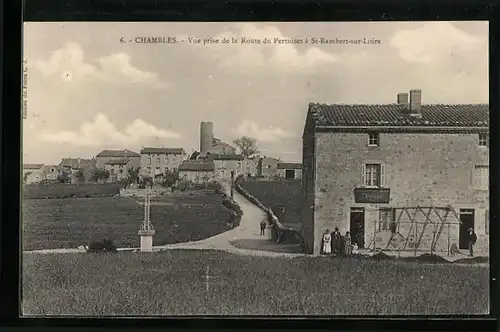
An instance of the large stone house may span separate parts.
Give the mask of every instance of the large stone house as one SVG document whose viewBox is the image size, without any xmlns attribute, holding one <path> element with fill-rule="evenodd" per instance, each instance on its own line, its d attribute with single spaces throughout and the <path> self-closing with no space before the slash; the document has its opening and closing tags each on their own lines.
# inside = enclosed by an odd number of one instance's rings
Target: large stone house
<svg viewBox="0 0 500 332">
<path fill-rule="evenodd" d="M 300 179 L 302 176 L 302 164 L 300 163 L 278 163 L 276 169 L 277 174 L 280 178 L 287 179 Z"/>
<path fill-rule="evenodd" d="M 216 177 L 214 163 L 211 161 L 205 161 L 202 160 L 198 161 L 184 161 L 179 167 L 179 180 L 189 182 L 200 184 L 209 183 L 215 181 Z"/>
<path fill-rule="evenodd" d="M 234 178 L 244 173 L 243 172 L 243 164 L 244 158 L 242 155 L 232 154 L 223 154 L 219 155 L 209 155 L 209 159 L 213 161 L 214 166 L 215 170 L 215 176 L 220 179 L 231 179 L 231 173 L 234 172 Z"/>
<path fill-rule="evenodd" d="M 170 171 L 177 170 L 187 156 L 183 148 L 158 148 L 146 147 L 141 150 L 141 165 L 140 172 L 141 176 L 147 176 L 153 178 L 153 180 L 159 180 L 162 178 L 166 171 Z"/>
<path fill-rule="evenodd" d="M 101 169 L 105 169 L 105 165 L 110 161 L 126 160 L 129 166 L 135 169 L 140 168 L 141 164 L 141 155 L 135 152 L 126 149 L 124 150 L 104 150 L 100 152 L 100 153 L 96 155 L 96 166 Z"/>
<path fill-rule="evenodd" d="M 339 105 L 309 104 L 303 135 L 302 230 L 307 251 L 314 254 L 320 254 L 322 233 L 337 226 L 343 234 L 347 231 L 351 231 L 351 239 L 361 247 L 375 247 L 386 249 L 394 238 L 398 238 L 397 250 L 419 250 L 448 252 L 454 244 L 467 253 L 467 230 L 473 227 L 478 237 L 476 250 L 487 252 L 489 241 L 489 105 L 421 105 L 421 90 L 411 90 L 408 98 L 408 93 L 398 94 L 397 103 L 386 105 Z M 378 242 L 388 233 L 387 247 Z"/>
</svg>

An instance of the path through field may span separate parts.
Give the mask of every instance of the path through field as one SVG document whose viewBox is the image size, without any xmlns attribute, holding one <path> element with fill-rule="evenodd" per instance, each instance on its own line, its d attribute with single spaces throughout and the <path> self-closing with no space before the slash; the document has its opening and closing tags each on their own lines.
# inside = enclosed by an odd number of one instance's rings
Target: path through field
<svg viewBox="0 0 500 332">
<path fill-rule="evenodd" d="M 258 256 L 294 257 L 306 255 L 302 254 L 288 253 L 260 250 L 254 250 L 256 244 L 263 243 L 269 243 L 267 240 L 271 239 L 270 230 L 266 230 L 266 235 L 260 235 L 260 222 L 267 216 L 264 212 L 235 191 L 234 194 L 234 199 L 240 206 L 243 212 L 242 218 L 238 227 L 228 231 L 203 240 L 159 246 L 153 248 L 154 251 L 161 251 L 174 249 L 178 249 L 205 250 L 203 249 L 220 250 L 240 254 Z M 69 248 L 67 249 L 56 249 L 29 251 L 26 253 L 73 253 L 86 252 L 83 248 L 79 249 L 75 248 Z M 230 243 L 235 241 L 246 242 L 252 243 L 252 249 L 246 249 L 240 245 L 237 248 Z M 220 182 L 228 196 L 230 193 L 230 182 Z M 137 251 L 139 248 L 119 248 L 118 251 Z"/>
</svg>

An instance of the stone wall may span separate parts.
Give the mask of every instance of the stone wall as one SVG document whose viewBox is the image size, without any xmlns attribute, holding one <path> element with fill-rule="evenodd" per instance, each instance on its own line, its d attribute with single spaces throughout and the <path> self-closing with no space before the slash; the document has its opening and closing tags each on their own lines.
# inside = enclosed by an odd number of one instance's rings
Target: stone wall
<svg viewBox="0 0 500 332">
<path fill-rule="evenodd" d="M 120 189 L 120 196 L 125 197 L 144 197 L 146 194 L 146 189 L 134 188 L 129 188 L 125 189 Z M 149 189 L 149 193 L 153 196 L 155 196 L 169 194 L 171 191 L 170 192 L 168 188 L 159 187 L 161 188 L 157 188 Z"/>
<path fill-rule="evenodd" d="M 256 197 L 252 195 L 243 188 L 240 184 L 244 180 L 245 176 L 239 176 L 235 181 L 235 190 L 244 197 L 252 203 L 261 209 L 266 213 L 268 225 L 270 226 L 271 232 L 271 236 L 272 240 L 278 243 L 303 243 L 304 241 L 302 235 L 295 229 L 290 228 L 285 226 L 280 222 L 278 217 L 274 213 L 271 208 L 267 207 L 259 201 Z"/>
<path fill-rule="evenodd" d="M 452 206 L 459 215 L 461 209 L 474 209 L 475 217 L 475 230 L 478 237 L 477 250 L 488 250 L 489 245 L 485 227 L 485 217 L 489 204 L 489 190 L 477 190 L 473 183 L 473 172 L 475 165 L 489 165 L 489 148 L 478 146 L 478 134 L 467 134 L 381 133 L 379 146 L 367 146 L 368 134 L 352 133 L 317 133 L 314 147 L 316 151 L 314 165 L 308 165 L 314 157 L 304 155 L 304 171 L 311 174 L 314 169 L 316 179 L 312 180 L 305 174 L 305 201 L 314 200 L 314 238 L 305 239 L 315 254 L 319 254 L 322 233 L 327 229 L 338 227 L 343 234 L 350 229 L 350 208 L 365 208 L 365 217 L 364 238 L 365 246 L 369 244 L 376 229 L 376 222 L 379 218 L 379 208 L 429 206 Z M 385 164 L 385 187 L 390 189 L 390 204 L 361 204 L 354 201 L 354 189 L 361 186 L 362 176 L 361 165 L 370 162 L 380 162 Z M 458 225 L 450 229 L 452 243 L 458 243 Z M 423 233 L 423 242 L 429 244 L 434 233 L 430 229 Z M 304 203 L 304 219 L 310 219 L 312 214 Z M 399 231 L 405 236 L 408 231 L 409 223 Z M 308 222 L 304 220 L 306 236 Z M 315 181 L 315 189 L 311 185 L 310 181 Z M 440 248 L 445 244 L 439 243 Z"/>
</svg>

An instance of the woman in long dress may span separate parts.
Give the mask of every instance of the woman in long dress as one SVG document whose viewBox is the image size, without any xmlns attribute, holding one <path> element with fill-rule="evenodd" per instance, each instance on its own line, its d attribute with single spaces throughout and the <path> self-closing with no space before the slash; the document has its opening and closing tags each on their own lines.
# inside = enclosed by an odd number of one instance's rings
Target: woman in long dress
<svg viewBox="0 0 500 332">
<path fill-rule="evenodd" d="M 344 251 L 345 255 L 350 255 L 352 252 L 351 242 L 350 233 L 348 232 L 347 231 L 344 237 Z"/>
<path fill-rule="evenodd" d="M 340 254 L 341 244 L 341 235 L 337 227 L 336 227 L 334 231 L 331 233 L 332 243 L 332 251 L 334 255 L 336 255 Z"/>
<path fill-rule="evenodd" d="M 323 236 L 323 254 L 331 254 L 331 236 L 328 230 L 326 230 Z"/>
</svg>

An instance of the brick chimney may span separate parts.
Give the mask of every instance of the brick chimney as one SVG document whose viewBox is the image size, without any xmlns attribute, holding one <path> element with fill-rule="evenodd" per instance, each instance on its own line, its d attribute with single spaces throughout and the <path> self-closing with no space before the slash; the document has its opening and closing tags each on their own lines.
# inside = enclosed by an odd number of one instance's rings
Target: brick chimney
<svg viewBox="0 0 500 332">
<path fill-rule="evenodd" d="M 420 116 L 421 114 L 421 99 L 422 91 L 419 89 L 412 89 L 409 94 L 410 100 L 409 98 L 410 106 L 410 113 L 411 115 Z"/>
<path fill-rule="evenodd" d="M 397 96 L 397 104 L 402 105 L 408 105 L 408 93 L 398 93 Z"/>
</svg>

